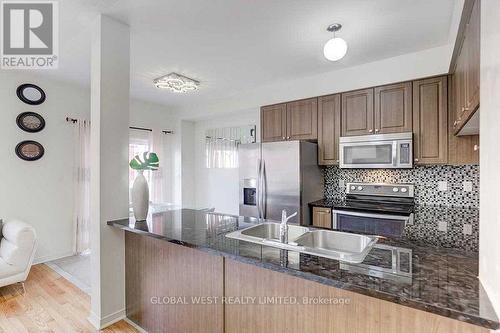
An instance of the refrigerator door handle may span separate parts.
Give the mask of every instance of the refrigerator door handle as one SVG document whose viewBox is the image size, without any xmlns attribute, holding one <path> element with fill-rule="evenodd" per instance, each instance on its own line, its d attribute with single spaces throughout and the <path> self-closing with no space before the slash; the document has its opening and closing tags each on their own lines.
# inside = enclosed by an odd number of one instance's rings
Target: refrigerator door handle
<svg viewBox="0 0 500 333">
<path fill-rule="evenodd" d="M 265 162 L 266 161 L 262 160 L 261 175 L 261 193 L 262 191 L 261 198 L 261 204 L 262 218 L 266 220 L 266 210 L 267 194 L 266 179 Z"/>
<path fill-rule="evenodd" d="M 260 220 L 261 216 L 261 198 L 260 200 L 261 194 L 261 159 L 259 159 L 257 165 L 257 173 L 256 192 L 256 204 L 258 213 L 258 217 Z"/>
</svg>

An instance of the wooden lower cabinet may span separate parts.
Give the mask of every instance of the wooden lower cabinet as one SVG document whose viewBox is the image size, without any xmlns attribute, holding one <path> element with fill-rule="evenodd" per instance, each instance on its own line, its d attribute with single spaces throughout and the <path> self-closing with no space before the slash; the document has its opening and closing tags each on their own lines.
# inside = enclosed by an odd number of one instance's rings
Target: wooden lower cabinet
<svg viewBox="0 0 500 333">
<path fill-rule="evenodd" d="M 224 288 L 223 257 L 209 254 L 154 238 L 126 232 L 125 236 L 126 294 L 126 316 L 149 333 L 167 333 L 223 333 L 223 321 L 224 309 L 222 304 L 202 305 L 191 304 L 191 296 L 213 296 L 222 297 Z M 187 297 L 188 304 L 165 304 L 163 297 Z"/>
<path fill-rule="evenodd" d="M 225 305 L 225 333 L 303 333 L 307 332 L 322 333 L 426 333 L 430 332 L 441 333 L 487 333 L 488 330 L 477 326 L 370 297 L 324 285 L 270 270 L 226 259 L 225 264 L 225 297 L 234 296 L 257 297 L 256 304 L 248 305 Z M 317 298 L 340 299 L 349 300 L 349 304 L 339 305 L 310 305 L 302 304 L 303 297 L 310 298 Z M 297 297 L 299 304 L 282 305 L 270 304 L 258 304 L 260 300 L 272 297 Z"/>
<path fill-rule="evenodd" d="M 313 213 L 313 217 L 312 222 L 313 220 L 313 226 L 318 227 L 331 229 L 332 227 L 332 212 L 331 208 L 319 207 L 313 207 L 312 209 Z"/>
</svg>

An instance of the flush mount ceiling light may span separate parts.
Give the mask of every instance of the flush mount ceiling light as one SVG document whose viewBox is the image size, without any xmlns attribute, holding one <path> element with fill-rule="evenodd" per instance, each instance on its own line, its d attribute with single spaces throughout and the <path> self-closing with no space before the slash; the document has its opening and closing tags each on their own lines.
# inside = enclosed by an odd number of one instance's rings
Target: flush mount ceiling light
<svg viewBox="0 0 500 333">
<path fill-rule="evenodd" d="M 329 25 L 326 31 L 333 32 L 334 38 L 330 39 L 324 46 L 324 54 L 325 58 L 331 61 L 336 61 L 342 59 L 345 55 L 347 51 L 347 43 L 341 38 L 335 36 L 335 32 L 339 31 L 342 27 L 342 25 L 338 23 Z"/>
<path fill-rule="evenodd" d="M 175 73 L 172 73 L 156 79 L 153 81 L 155 86 L 161 89 L 168 89 L 173 92 L 180 93 L 184 93 L 192 91 L 199 89 L 200 82 L 179 74 Z"/>
</svg>

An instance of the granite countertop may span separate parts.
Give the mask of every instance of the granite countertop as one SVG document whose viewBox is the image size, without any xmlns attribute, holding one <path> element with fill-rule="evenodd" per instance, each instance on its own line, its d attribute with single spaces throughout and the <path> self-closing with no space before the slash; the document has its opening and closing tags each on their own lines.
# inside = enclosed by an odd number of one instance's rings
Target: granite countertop
<svg viewBox="0 0 500 333">
<path fill-rule="evenodd" d="M 226 238 L 225 234 L 257 224 L 257 219 L 183 209 L 154 214 L 148 218 L 148 222 L 135 222 L 133 218 L 107 222 L 108 225 L 210 253 L 324 284 L 400 304 L 491 329 L 498 329 L 500 324 L 488 298 L 478 280 L 478 261 L 477 254 L 432 246 L 423 246 L 408 240 L 381 239 L 362 264 L 348 264 L 335 260 L 250 243 Z M 393 251 L 401 252 L 401 271 L 390 273 Z"/>
</svg>

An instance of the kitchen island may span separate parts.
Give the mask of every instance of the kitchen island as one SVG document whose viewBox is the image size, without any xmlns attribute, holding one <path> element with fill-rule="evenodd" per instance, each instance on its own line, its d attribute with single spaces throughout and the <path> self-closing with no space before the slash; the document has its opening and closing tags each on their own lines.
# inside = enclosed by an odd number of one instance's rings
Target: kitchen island
<svg viewBox="0 0 500 333">
<path fill-rule="evenodd" d="M 498 319 L 477 278 L 477 255 L 437 247 L 416 245 L 410 241 L 379 239 L 380 248 L 372 250 L 363 263 L 358 265 L 230 239 L 224 236 L 230 232 L 245 228 L 257 223 L 255 219 L 183 209 L 155 214 L 146 222 L 136 222 L 132 219 L 109 221 L 108 225 L 126 230 L 126 291 L 127 317 L 149 332 L 370 332 L 483 332 L 500 327 Z M 409 258 L 400 260 L 401 266 L 408 269 L 394 270 L 394 251 L 385 251 L 388 247 L 409 254 Z"/>
</svg>

